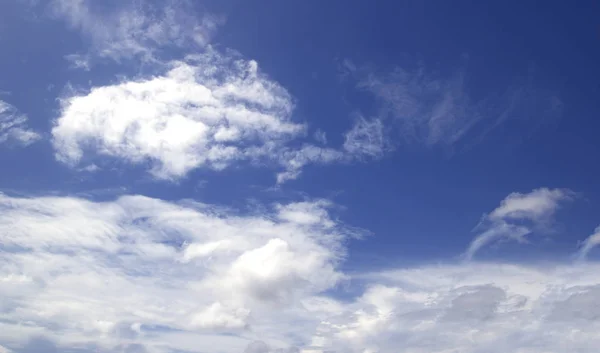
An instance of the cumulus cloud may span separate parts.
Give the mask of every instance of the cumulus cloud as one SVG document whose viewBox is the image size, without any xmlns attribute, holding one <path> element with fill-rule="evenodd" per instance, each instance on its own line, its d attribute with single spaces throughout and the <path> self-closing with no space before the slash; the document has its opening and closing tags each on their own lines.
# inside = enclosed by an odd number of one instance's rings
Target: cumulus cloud
<svg viewBox="0 0 600 353">
<path fill-rule="evenodd" d="M 600 340 L 595 333 L 600 326 L 598 311 L 598 281 L 594 274 L 599 265 L 563 265 L 542 267 L 499 264 L 467 264 L 427 266 L 386 271 L 366 275 L 364 279 L 368 282 L 365 292 L 349 304 L 344 305 L 341 313 L 332 316 L 322 322 L 313 340 L 321 345 L 324 351 L 329 349 L 339 352 L 405 352 L 416 353 L 435 352 L 439 353 L 514 352 L 561 352 L 565 351 L 594 352 Z"/>
<path fill-rule="evenodd" d="M 146 62 L 153 75 L 124 79 L 108 86 L 99 86 L 63 97 L 61 111 L 52 133 L 57 160 L 86 171 L 86 164 L 102 168 L 102 163 L 91 160 L 100 156 L 110 157 L 136 165 L 150 165 L 150 173 L 158 179 L 171 180 L 182 178 L 194 169 L 203 168 L 222 170 L 236 163 L 246 162 L 256 165 L 278 166 L 284 170 L 277 174 L 277 184 L 297 178 L 307 164 L 349 163 L 381 157 L 387 140 L 380 120 L 359 118 L 344 135 L 345 143 L 338 147 L 322 147 L 327 141 L 324 133 L 317 128 L 314 136 L 321 146 L 306 142 L 308 125 L 292 120 L 294 101 L 284 88 L 261 72 L 256 61 L 244 59 L 232 50 L 217 50 L 208 43 L 224 18 L 208 14 L 198 15 L 193 3 L 183 0 L 170 0 L 159 5 L 145 1 L 126 1 L 113 8 L 105 8 L 87 0 L 52 0 L 50 4 L 51 13 L 85 36 L 91 43 L 91 51 L 66 56 L 73 67 L 91 70 L 94 58 L 109 58 L 119 62 L 125 58 Z"/>
<path fill-rule="evenodd" d="M 160 179 L 180 179 L 196 168 L 224 169 L 235 163 L 276 164 L 286 169 L 276 177 L 279 183 L 296 178 L 304 166 L 312 163 L 325 164 L 377 158 L 382 155 L 386 138 L 380 120 L 358 119 L 345 136 L 345 144 L 340 148 L 322 147 L 307 143 L 299 147 L 292 147 L 290 143 L 305 136 L 307 126 L 292 120 L 294 101 L 284 88 L 260 72 L 255 61 L 243 59 L 231 52 L 223 53 L 208 48 L 203 54 L 188 56 L 182 61 L 168 62 L 168 69 L 161 75 L 93 88 L 88 92 L 73 95 L 62 100 L 62 108 L 52 132 L 57 159 L 73 167 L 84 163 L 88 165 L 95 156 L 113 157 L 134 164 L 150 163 L 152 175 Z"/>
<path fill-rule="evenodd" d="M 562 103 L 559 97 L 554 93 L 536 86 L 531 78 L 507 88 L 504 92 L 475 100 L 468 90 L 464 72 L 447 76 L 436 74 L 421 64 L 416 69 L 396 68 L 390 72 L 382 73 L 367 67 L 359 67 L 347 60 L 342 63 L 343 77 L 351 79 L 361 91 L 370 93 L 375 99 L 382 119 L 392 119 L 387 124 L 393 126 L 403 142 L 423 144 L 427 146 L 467 147 L 477 143 L 492 131 L 510 120 L 519 126 L 518 132 L 529 131 L 556 119 L 562 114 Z"/>
<path fill-rule="evenodd" d="M 330 215 L 331 202 L 321 200 L 274 205 L 269 211 L 249 215 L 192 201 L 169 202 L 131 194 L 103 202 L 71 197 L 13 197 L 2 194 L 0 198 L 0 232 L 3 236 L 0 246 L 0 345 L 11 352 L 27 352 L 37 346 L 57 351 L 188 352 L 342 352 L 346 353 L 439 352 L 477 353 L 482 352 L 594 352 L 599 343 L 596 333 L 600 327 L 598 263 L 519 265 L 469 262 L 376 270 L 370 273 L 344 274 L 339 265 L 345 257 L 345 241 L 355 236 L 355 230 L 345 227 Z M 528 194 L 512 194 L 485 217 L 494 220 L 547 220 L 570 192 L 539 188 Z"/>
<path fill-rule="evenodd" d="M 71 54 L 67 57 L 75 67 L 89 69 L 91 57 L 96 56 L 118 60 L 136 58 L 144 60 L 155 60 L 155 54 L 164 48 L 189 47 L 201 48 L 208 45 L 217 28 L 223 23 L 223 19 L 217 16 L 206 14 L 199 16 L 195 15 L 192 4 L 184 0 L 169 0 L 159 7 L 148 1 L 129 1 L 121 2 L 117 8 L 108 11 L 97 6 L 94 2 L 87 0 L 54 0 L 50 2 L 51 12 L 58 18 L 62 19 L 72 28 L 82 33 L 91 42 L 91 52 L 82 54 Z"/>
<path fill-rule="evenodd" d="M 256 62 L 233 58 L 214 51 L 209 51 L 202 55 L 188 56 L 185 61 L 172 62 L 168 71 L 163 75 L 147 79 L 123 82 L 115 85 L 93 88 L 88 93 L 65 98 L 62 105 L 62 111 L 52 132 L 58 159 L 70 165 L 76 165 L 81 162 L 86 150 L 96 152 L 101 155 L 117 157 L 133 163 L 141 163 L 149 160 L 152 164 L 152 172 L 156 177 L 166 179 L 181 177 L 193 169 L 203 166 L 222 170 L 235 160 L 256 160 L 268 157 L 271 151 L 281 148 L 285 141 L 302 133 L 305 126 L 291 121 L 290 116 L 294 104 L 286 90 L 260 73 Z"/>
<path fill-rule="evenodd" d="M 276 205 L 272 212 L 260 215 L 245 216 L 190 201 L 174 203 L 138 196 L 124 196 L 112 201 L 100 202 L 68 197 L 17 198 L 0 194 L 0 227 L 2 256 L 0 260 L 0 344 L 18 352 L 32 337 L 45 336 L 62 348 L 91 344 L 108 351 L 125 343 L 138 343 L 155 352 L 178 350 L 203 351 L 226 338 L 230 340 L 231 349 L 222 348 L 228 352 L 241 352 L 252 337 L 270 338 L 273 348 L 285 348 L 286 327 L 278 322 L 297 311 L 303 313 L 302 300 L 332 288 L 344 278 L 336 266 L 344 256 L 343 242 L 352 232 L 328 216 L 329 203 L 321 201 Z M 201 339 L 212 341 L 207 346 L 190 349 L 189 343 Z"/>
<path fill-rule="evenodd" d="M 526 242 L 525 237 L 536 229 L 542 229 L 550 224 L 554 214 L 564 202 L 573 198 L 575 194 L 567 189 L 556 189 L 540 188 L 526 194 L 520 193 L 512 193 L 505 198 L 497 208 L 485 216 L 476 229 L 481 231 L 469 246 L 465 254 L 466 258 L 470 259 L 483 247 L 499 240 L 510 239 L 520 242 Z"/>
<path fill-rule="evenodd" d="M 1 100 L 0 101 L 0 144 L 5 143 L 18 144 L 16 145 L 27 146 L 39 140 L 41 137 L 38 133 L 28 128 L 27 125 L 28 118 L 24 115 L 18 112 L 16 108 L 9 104 Z"/>
</svg>

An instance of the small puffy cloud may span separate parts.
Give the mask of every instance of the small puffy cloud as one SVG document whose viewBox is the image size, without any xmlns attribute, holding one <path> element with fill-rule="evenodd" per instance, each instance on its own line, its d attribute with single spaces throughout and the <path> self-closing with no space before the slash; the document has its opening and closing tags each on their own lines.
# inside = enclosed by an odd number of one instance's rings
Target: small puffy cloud
<svg viewBox="0 0 600 353">
<path fill-rule="evenodd" d="M 525 236 L 531 233 L 534 229 L 546 227 L 552 220 L 554 214 L 564 202 L 572 199 L 576 193 L 567 189 L 556 189 L 540 188 L 526 194 L 518 193 L 512 193 L 502 200 L 500 206 L 485 216 L 476 229 L 482 230 L 470 244 L 465 254 L 467 259 L 471 259 L 475 253 L 485 246 L 497 241 L 505 239 L 511 239 L 520 242 L 526 242 Z"/>
<path fill-rule="evenodd" d="M 38 133 L 28 128 L 27 125 L 28 118 L 24 115 L 18 112 L 16 108 L 9 104 L 1 100 L 0 101 L 0 144 L 5 143 L 10 143 L 23 146 L 27 146 L 39 140 L 41 137 Z"/>
<path fill-rule="evenodd" d="M 197 49 L 208 45 L 217 28 L 223 23 L 223 19 L 217 16 L 206 14 L 202 16 L 193 15 L 194 10 L 192 4 L 184 0 L 170 0 L 165 2 L 159 7 L 148 1 L 128 1 L 120 2 L 116 8 L 109 10 L 98 8 L 93 1 L 85 0 L 51 0 L 50 5 L 51 12 L 56 17 L 62 19 L 73 29 L 81 32 L 91 43 L 91 52 L 86 54 L 72 54 L 66 57 L 75 67 L 89 69 L 92 56 L 108 58 L 118 61 L 122 59 L 139 58 L 143 60 L 153 60 L 156 52 L 165 48 L 196 46 Z"/>
</svg>

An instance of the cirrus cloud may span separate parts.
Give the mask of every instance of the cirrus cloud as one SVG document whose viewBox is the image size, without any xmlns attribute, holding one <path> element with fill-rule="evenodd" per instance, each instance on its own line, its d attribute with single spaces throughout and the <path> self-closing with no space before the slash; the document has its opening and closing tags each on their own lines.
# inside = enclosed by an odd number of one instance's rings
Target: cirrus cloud
<svg viewBox="0 0 600 353">
<path fill-rule="evenodd" d="M 23 146 L 27 146 L 37 141 L 41 138 L 40 134 L 28 128 L 27 125 L 28 118 L 24 115 L 18 112 L 18 110 L 13 106 L 1 100 L 0 101 L 0 144 L 5 143 L 11 143 Z"/>
<path fill-rule="evenodd" d="M 126 1 L 120 2 L 116 9 L 107 10 L 99 8 L 96 3 L 88 0 L 51 0 L 49 4 L 50 13 L 62 20 L 71 28 L 82 33 L 89 42 L 90 52 L 66 55 L 75 67 L 89 69 L 95 57 L 108 58 L 117 61 L 136 58 L 146 61 L 154 61 L 159 60 L 156 56 L 162 50 L 168 48 L 201 48 L 208 45 L 217 28 L 225 21 L 222 17 L 210 14 L 194 15 L 194 9 L 191 3 L 185 0 L 171 0 L 164 2 L 159 6 L 148 1 Z"/>
</svg>

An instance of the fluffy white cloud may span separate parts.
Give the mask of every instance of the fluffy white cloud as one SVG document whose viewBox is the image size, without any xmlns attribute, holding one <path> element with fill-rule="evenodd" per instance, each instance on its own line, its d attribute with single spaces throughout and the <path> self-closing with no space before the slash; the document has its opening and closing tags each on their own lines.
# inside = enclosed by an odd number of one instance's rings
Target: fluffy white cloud
<svg viewBox="0 0 600 353">
<path fill-rule="evenodd" d="M 15 107 L 1 100 L 0 101 L 0 143 L 15 143 L 22 146 L 27 146 L 35 142 L 41 138 L 40 135 L 27 127 L 27 117 L 17 111 Z"/>
<path fill-rule="evenodd" d="M 108 86 L 94 87 L 88 92 L 64 98 L 60 115 L 52 132 L 57 159 L 73 167 L 82 163 L 89 164 L 93 156 L 105 156 L 117 158 L 135 164 L 151 163 L 151 174 L 160 179 L 179 179 L 194 169 L 205 167 L 220 171 L 234 163 L 249 162 L 259 164 L 276 164 L 286 169 L 276 177 L 279 183 L 296 178 L 306 164 L 326 164 L 382 157 L 386 138 L 380 120 L 358 119 L 345 136 L 345 144 L 339 149 L 305 144 L 300 147 L 292 147 L 292 142 L 306 135 L 306 125 L 292 121 L 293 100 L 285 89 L 261 73 L 256 62 L 242 59 L 231 53 L 224 54 L 208 48 L 203 54 L 189 56 L 183 61 L 170 62 L 164 74 L 150 78 L 127 81 Z"/>
<path fill-rule="evenodd" d="M 600 328 L 599 295 L 599 282 L 595 274 L 600 268 L 597 264 L 545 266 L 541 267 L 498 264 L 474 263 L 470 264 L 428 266 L 387 271 L 366 275 L 367 287 L 364 293 L 351 303 L 343 305 L 344 311 L 322 322 L 314 341 L 328 349 L 339 352 L 370 352 L 451 353 L 512 352 L 527 353 L 540 352 L 557 353 L 566 351 L 595 352 L 600 339 L 596 332 Z"/>
<path fill-rule="evenodd" d="M 238 59 L 210 50 L 206 54 L 187 57 L 185 61 L 172 62 L 169 69 L 164 75 L 143 80 L 123 82 L 115 85 L 93 88 L 89 93 L 66 98 L 63 102 L 62 112 L 52 132 L 58 159 L 70 165 L 75 165 L 81 162 L 85 152 L 92 151 L 101 155 L 117 157 L 133 163 L 141 163 L 149 160 L 152 164 L 152 172 L 156 177 L 168 179 L 182 177 L 191 170 L 203 166 L 221 170 L 235 160 L 256 160 L 269 158 L 271 154 L 277 154 L 288 139 L 304 132 L 304 125 L 295 123 L 289 119 L 294 104 L 286 90 L 260 73 L 256 62 Z"/>
<path fill-rule="evenodd" d="M 536 229 L 542 229 L 548 226 L 554 214 L 562 204 L 575 196 L 574 192 L 567 189 L 556 189 L 540 188 L 526 194 L 518 193 L 512 193 L 505 198 L 497 208 L 487 215 L 483 219 L 476 229 L 481 231 L 469 246 L 465 254 L 467 259 L 471 259 L 475 253 L 488 244 L 505 239 L 511 239 L 520 242 L 526 242 L 525 236 L 529 234 Z"/>
<path fill-rule="evenodd" d="M 259 352 L 270 353 L 299 352 L 390 353 L 398 351 L 416 353 L 546 352 L 555 353 L 567 351 L 594 352 L 600 341 L 596 331 L 600 328 L 598 263 L 515 265 L 471 262 L 379 270 L 369 273 L 343 274 L 338 265 L 345 255 L 344 242 L 356 234 L 332 218 L 327 210 L 332 204 L 323 200 L 277 205 L 268 213 L 246 215 L 190 201 L 168 202 L 141 196 L 123 196 L 112 201 L 98 202 L 73 197 L 47 197 L 25 198 L 0 195 L 0 250 L 0 344 L 7 350 L 22 352 L 77 350 L 103 352 Z M 553 209 L 538 213 L 539 202 L 522 202 L 533 194 L 511 195 L 491 214 L 513 217 L 517 211 L 542 220 Z M 550 191 L 537 191 L 534 195 L 555 195 Z M 350 285 L 354 295 L 342 292 Z"/>
<path fill-rule="evenodd" d="M 0 194 L 0 231 L 2 235 L 0 266 L 0 323 L 6 326 L 0 334 L 0 344 L 19 352 L 30 336 L 47 335 L 61 348 L 92 344 L 108 351 L 123 344 L 144 344 L 149 351 L 168 351 L 175 350 L 208 351 L 200 347 L 191 349 L 186 342 L 200 340 L 217 342 L 231 336 L 232 347 L 222 351 L 241 352 L 251 339 L 269 339 L 271 345 L 286 348 L 285 337 L 295 329 L 277 323 L 297 311 L 303 312 L 301 301 L 334 286 L 345 277 L 335 268 L 344 255 L 342 241 L 352 233 L 330 218 L 326 209 L 329 203 L 322 201 L 277 205 L 271 214 L 243 216 L 192 202 L 171 203 L 140 196 L 124 196 L 109 202 L 94 202 L 83 199 L 63 197 L 16 198 Z M 171 338 L 175 333 L 188 337 L 188 341 Z"/>
<path fill-rule="evenodd" d="M 135 164 L 151 164 L 151 174 L 160 179 L 178 179 L 197 168 L 225 169 L 233 163 L 248 162 L 258 165 L 276 164 L 285 170 L 277 174 L 277 183 L 297 178 L 305 165 L 312 164 L 346 163 L 382 156 L 385 138 L 381 122 L 376 119 L 371 120 L 359 119 L 345 135 L 345 144 L 338 148 L 326 148 L 307 143 L 299 144 L 298 139 L 306 137 L 307 125 L 291 121 L 294 101 L 284 88 L 261 73 L 255 61 L 243 59 L 231 50 L 218 51 L 209 45 L 210 38 L 222 22 L 221 18 L 206 14 L 199 21 L 192 3 L 185 0 L 170 0 L 159 5 L 145 1 L 125 1 L 114 9 L 105 9 L 88 0 L 54 0 L 49 3 L 52 13 L 91 40 L 91 52 L 67 55 L 73 66 L 90 70 L 92 66 L 90 61 L 99 57 L 116 60 L 131 59 L 146 61 L 159 70 L 155 75 L 123 80 L 119 83 L 91 88 L 88 92 L 76 93 L 63 99 L 61 113 L 53 130 L 53 138 L 57 159 L 72 166 L 83 163 L 100 167 L 102 163 L 88 161 L 94 155 L 110 156 Z M 321 143 L 326 142 L 325 134 L 317 130 L 316 139 Z M 173 61 L 173 53 L 183 59 Z M 81 170 L 92 171 L 84 166 Z"/>
<path fill-rule="evenodd" d="M 97 56 L 109 58 L 118 61 L 122 59 L 137 58 L 144 60 L 154 60 L 155 53 L 163 48 L 176 47 L 203 47 L 210 43 L 211 38 L 218 27 L 223 22 L 222 18 L 208 14 L 201 16 L 195 15 L 193 6 L 190 2 L 183 0 L 169 0 L 158 6 L 148 1 L 124 1 L 119 3 L 117 8 L 109 11 L 99 8 L 93 1 L 85 0 L 54 0 L 50 2 L 50 10 L 55 16 L 64 20 L 70 27 L 81 32 L 91 41 L 92 49 L 90 53 L 82 54 L 72 54 L 66 57 L 77 67 L 89 69 L 91 56 Z"/>
</svg>

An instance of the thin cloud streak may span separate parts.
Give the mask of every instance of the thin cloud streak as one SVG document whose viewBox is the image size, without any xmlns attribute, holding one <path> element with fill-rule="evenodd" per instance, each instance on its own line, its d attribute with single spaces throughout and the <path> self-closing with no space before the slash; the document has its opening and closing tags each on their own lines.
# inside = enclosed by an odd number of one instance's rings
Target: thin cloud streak
<svg viewBox="0 0 600 353">
<path fill-rule="evenodd" d="M 523 243 L 527 242 L 526 236 L 530 234 L 535 230 L 546 230 L 550 225 L 554 214 L 565 202 L 573 199 L 575 195 L 573 191 L 566 189 L 556 189 L 540 188 L 526 194 L 518 193 L 512 193 L 506 197 L 496 209 L 484 216 L 476 230 L 481 231 L 470 244 L 464 255 L 465 259 L 471 260 L 478 251 L 488 245 L 503 240 L 511 240 Z"/>
<path fill-rule="evenodd" d="M 562 115 L 563 104 L 556 93 L 535 86 L 531 79 L 507 88 L 503 93 L 489 96 L 476 100 L 471 97 L 463 71 L 451 76 L 435 75 L 422 65 L 413 70 L 398 68 L 386 73 L 381 73 L 367 67 L 358 67 L 347 59 L 341 63 L 342 77 L 355 85 L 358 90 L 369 94 L 376 100 L 380 119 L 393 128 L 401 140 L 398 144 L 419 144 L 430 147 L 439 146 L 452 150 L 468 149 L 481 142 L 496 129 L 510 121 L 517 123 L 519 127 L 517 134 L 528 136 L 532 130 L 556 120 Z"/>
</svg>

